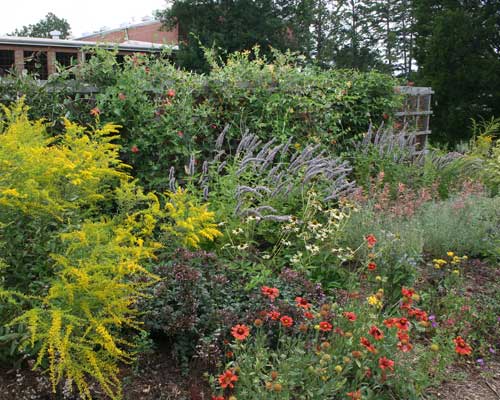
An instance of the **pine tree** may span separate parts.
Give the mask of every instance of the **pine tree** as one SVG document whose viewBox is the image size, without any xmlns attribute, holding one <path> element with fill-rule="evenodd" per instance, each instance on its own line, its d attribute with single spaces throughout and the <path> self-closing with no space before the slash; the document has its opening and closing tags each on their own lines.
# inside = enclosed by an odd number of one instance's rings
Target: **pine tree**
<svg viewBox="0 0 500 400">
<path fill-rule="evenodd" d="M 433 137 L 454 141 L 468 138 L 470 130 L 468 128 L 471 118 L 487 118 L 500 115 L 500 0 L 449 0 L 445 2 L 438 2 L 430 0 L 414 0 L 415 15 L 416 49 L 415 55 L 419 66 L 418 75 L 419 84 L 432 86 L 435 92 L 435 99 L 433 125 Z"/>
</svg>

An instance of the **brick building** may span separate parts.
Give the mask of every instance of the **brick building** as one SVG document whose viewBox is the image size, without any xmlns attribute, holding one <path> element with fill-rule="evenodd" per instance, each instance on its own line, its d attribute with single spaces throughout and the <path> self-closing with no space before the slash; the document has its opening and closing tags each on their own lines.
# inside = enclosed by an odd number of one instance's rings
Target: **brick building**
<svg viewBox="0 0 500 400">
<path fill-rule="evenodd" d="M 116 49 L 118 52 L 117 58 L 121 58 L 128 54 L 139 53 L 158 53 L 167 46 L 155 43 L 130 40 L 117 44 L 92 41 L 38 38 L 16 37 L 0 37 L 0 77 L 4 76 L 10 71 L 36 73 L 41 80 L 47 79 L 48 75 L 52 74 L 56 72 L 56 62 L 63 66 L 69 66 L 77 62 L 83 62 L 93 55 L 85 48 L 96 46 L 111 49 Z M 176 46 L 168 46 L 175 51 Z"/>
<path fill-rule="evenodd" d="M 177 49 L 178 37 L 178 31 L 177 27 L 170 31 L 161 31 L 162 23 L 155 20 L 145 20 L 140 23 L 127 25 L 122 27 L 90 34 L 74 40 L 59 39 L 57 36 L 51 39 L 45 38 L 11 37 L 13 36 L 0 37 L 0 77 L 11 71 L 36 73 L 43 80 L 56 71 L 56 62 L 64 66 L 68 66 L 75 62 L 82 62 L 92 55 L 84 48 L 96 46 L 118 50 L 118 57 L 139 52 L 152 53 L 159 53 L 163 48 L 168 47 L 173 50 Z"/>
<path fill-rule="evenodd" d="M 99 42 L 122 43 L 128 41 L 135 41 L 174 45 L 178 44 L 178 27 L 176 27 L 170 31 L 162 30 L 162 23 L 157 20 L 148 20 L 146 17 L 141 23 L 125 25 L 119 28 L 96 32 L 79 37 L 78 40 Z"/>
</svg>

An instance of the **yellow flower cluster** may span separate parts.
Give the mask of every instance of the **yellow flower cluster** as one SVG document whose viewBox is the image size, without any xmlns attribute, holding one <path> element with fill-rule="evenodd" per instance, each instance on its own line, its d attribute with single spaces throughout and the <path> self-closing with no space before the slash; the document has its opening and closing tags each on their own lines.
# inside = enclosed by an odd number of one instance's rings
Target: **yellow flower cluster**
<svg viewBox="0 0 500 400">
<path fill-rule="evenodd" d="M 451 265 L 455 266 L 459 265 L 464 261 L 468 259 L 468 257 L 466 256 L 460 256 L 456 255 L 453 251 L 448 251 L 447 254 L 448 260 L 444 259 L 433 259 L 433 264 L 435 269 L 440 269 L 447 265 Z M 458 275 L 460 273 L 459 272 L 456 268 L 453 272 Z M 454 271 L 458 271 L 458 273 L 456 272 Z"/>
<path fill-rule="evenodd" d="M 381 288 L 374 294 L 368 297 L 367 300 L 368 304 L 375 307 L 376 308 L 382 308 L 383 304 L 382 300 L 384 295 L 384 290 Z"/>
<path fill-rule="evenodd" d="M 194 248 L 198 248 L 203 239 L 211 241 L 223 235 L 217 228 L 214 212 L 208 211 L 208 204 L 196 205 L 193 199 L 191 199 L 187 191 L 180 188 L 175 192 L 166 192 L 169 199 L 165 207 L 167 212 L 167 216 L 171 219 L 172 223 L 162 225 L 162 229 L 174 237 L 180 239 L 182 245 L 188 246 Z"/>
</svg>

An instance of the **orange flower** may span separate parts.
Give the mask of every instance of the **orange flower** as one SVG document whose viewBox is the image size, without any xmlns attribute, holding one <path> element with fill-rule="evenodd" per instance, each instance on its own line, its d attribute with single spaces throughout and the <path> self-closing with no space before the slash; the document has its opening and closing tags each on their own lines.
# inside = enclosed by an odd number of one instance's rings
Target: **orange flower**
<svg viewBox="0 0 500 400">
<path fill-rule="evenodd" d="M 227 370 L 217 378 L 219 382 L 221 387 L 224 389 L 228 387 L 230 388 L 234 388 L 234 382 L 238 381 L 238 376 L 234 374 L 232 370 Z"/>
<path fill-rule="evenodd" d="M 266 296 L 272 301 L 274 301 L 276 297 L 278 297 L 280 292 L 279 291 L 277 288 L 273 288 L 265 286 L 264 285 L 261 289 L 262 294 Z"/>
<path fill-rule="evenodd" d="M 291 327 L 293 324 L 293 319 L 291 317 L 287 316 L 282 316 L 280 320 L 281 324 L 285 327 Z"/>
<path fill-rule="evenodd" d="M 364 346 L 369 352 L 376 353 L 377 351 L 374 346 L 373 346 L 369 340 L 364 337 L 361 337 L 360 342 L 360 344 Z"/>
<path fill-rule="evenodd" d="M 333 327 L 330 323 L 326 321 L 323 321 L 319 323 L 319 328 L 321 331 L 328 332 L 332 330 L 333 328 Z"/>
<path fill-rule="evenodd" d="M 350 321 L 352 322 L 356 320 L 357 318 L 356 314 L 353 312 L 344 312 L 343 315 L 345 317 Z"/>
<path fill-rule="evenodd" d="M 174 89 L 169 89 L 167 92 L 167 96 L 171 98 L 173 98 L 174 97 L 176 93 Z"/>
<path fill-rule="evenodd" d="M 361 392 L 362 391 L 358 390 L 354 392 L 349 392 L 348 391 L 347 396 L 354 400 L 362 400 L 362 397 Z"/>
<path fill-rule="evenodd" d="M 261 327 L 263 325 L 263 321 L 260 319 L 255 319 L 254 321 L 254 325 L 257 327 Z"/>
<path fill-rule="evenodd" d="M 387 328 L 391 328 L 395 326 L 395 325 L 398 320 L 397 318 L 391 318 L 384 320 L 384 324 Z"/>
<path fill-rule="evenodd" d="M 297 306 L 305 309 L 309 309 L 311 306 L 311 304 L 305 299 L 301 297 L 296 297 L 295 301 Z"/>
<path fill-rule="evenodd" d="M 408 330 L 409 326 L 409 321 L 405 318 L 400 318 L 395 321 L 395 326 L 396 326 L 398 330 Z"/>
<path fill-rule="evenodd" d="M 100 115 L 101 112 L 99 108 L 98 107 L 94 107 L 94 108 L 90 110 L 90 113 L 91 115 L 96 117 L 96 116 Z"/>
<path fill-rule="evenodd" d="M 374 246 L 377 242 L 377 240 L 373 234 L 370 234 L 366 236 L 366 240 L 367 242 L 368 248 L 373 248 Z"/>
<path fill-rule="evenodd" d="M 368 270 L 372 271 L 376 270 L 377 266 L 375 262 L 371 262 L 369 263 L 368 264 Z"/>
<path fill-rule="evenodd" d="M 212 395 L 211 400 L 225 400 L 223 396 L 213 396 Z"/>
<path fill-rule="evenodd" d="M 461 336 L 459 336 L 454 339 L 453 340 L 455 344 L 455 352 L 461 355 L 470 355 L 472 351 L 472 349 L 465 341 Z"/>
<path fill-rule="evenodd" d="M 235 325 L 231 330 L 231 333 L 234 338 L 240 341 L 244 340 L 249 336 L 250 330 L 248 326 L 241 324 L 237 324 L 239 325 Z"/>
<path fill-rule="evenodd" d="M 384 337 L 384 333 L 377 327 L 373 325 L 372 325 L 370 329 L 369 334 L 373 336 L 375 340 L 382 340 Z"/>
<path fill-rule="evenodd" d="M 361 358 L 362 354 L 360 351 L 352 351 L 351 353 L 353 357 L 357 359 Z"/>
<path fill-rule="evenodd" d="M 267 314 L 271 320 L 277 320 L 279 319 L 281 314 L 277 311 L 272 311 Z"/>
<path fill-rule="evenodd" d="M 379 367 L 383 370 L 388 369 L 392 371 L 394 370 L 394 361 L 391 360 L 386 358 L 387 357 L 382 357 L 380 358 L 379 359 Z"/>
</svg>

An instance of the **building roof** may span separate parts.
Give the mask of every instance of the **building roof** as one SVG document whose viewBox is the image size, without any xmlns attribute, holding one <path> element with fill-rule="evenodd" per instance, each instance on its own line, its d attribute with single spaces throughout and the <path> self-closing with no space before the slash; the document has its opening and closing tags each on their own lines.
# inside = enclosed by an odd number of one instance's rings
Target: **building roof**
<svg viewBox="0 0 500 400">
<path fill-rule="evenodd" d="M 126 29 L 135 28 L 161 23 L 161 21 L 153 19 L 151 20 L 145 21 L 138 23 L 123 24 L 123 25 L 117 28 L 107 29 L 91 32 L 93 33 L 85 33 L 81 36 L 75 39 L 79 40 L 86 38 L 91 37 L 108 34 L 109 33 L 122 31 Z"/>
<path fill-rule="evenodd" d="M 19 45 L 39 47 L 54 47 L 77 48 L 98 46 L 109 49 L 115 49 L 125 51 L 134 51 L 155 52 L 165 48 L 176 50 L 179 46 L 137 41 L 132 40 L 117 44 L 113 43 L 105 43 L 97 41 L 70 40 L 64 39 L 39 38 L 8 36 L 0 36 L 0 45 Z"/>
</svg>

